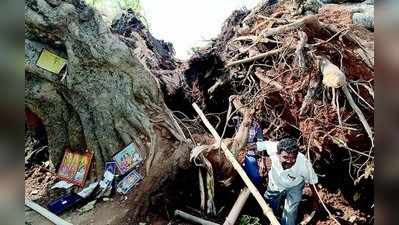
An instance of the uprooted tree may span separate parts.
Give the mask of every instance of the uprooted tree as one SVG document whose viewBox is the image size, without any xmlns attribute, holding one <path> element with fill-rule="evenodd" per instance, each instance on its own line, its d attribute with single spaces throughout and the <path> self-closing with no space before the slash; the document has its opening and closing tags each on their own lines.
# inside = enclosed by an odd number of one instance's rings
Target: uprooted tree
<svg viewBox="0 0 399 225">
<path fill-rule="evenodd" d="M 206 111 L 222 115 L 230 103 L 243 117 L 243 122 L 233 139 L 223 139 L 238 159 L 247 137 L 250 122 L 254 116 L 262 120 L 268 139 L 278 139 L 287 133 L 299 138 L 301 147 L 321 159 L 328 152 L 340 149 L 355 154 L 357 178 L 369 173 L 367 168 L 373 169 L 374 149 L 372 128 L 374 92 L 372 87 L 374 80 L 373 40 L 359 41 L 351 28 L 331 25 L 328 16 L 310 16 L 292 15 L 287 4 L 282 4 L 274 10 L 261 5 L 250 12 L 245 10 L 235 11 L 225 24 L 219 37 L 208 48 L 200 49 L 184 66 L 172 58 L 170 45 L 154 39 L 132 12 L 125 14 L 109 28 L 96 11 L 77 0 L 25 0 L 25 25 L 26 29 L 25 52 L 25 107 L 42 119 L 46 130 L 52 167 L 57 168 L 66 146 L 88 149 L 94 153 L 98 175 L 102 171 L 104 162 L 129 143 L 135 143 L 145 156 L 145 166 L 141 168 L 146 178 L 132 194 L 130 217 L 138 220 L 145 215 L 150 203 L 149 196 L 176 174 L 178 167 L 187 167 L 192 142 L 187 141 L 197 135 L 200 145 L 192 151 L 205 162 L 207 173 L 206 184 L 221 183 L 227 185 L 235 173 L 232 167 L 218 151 L 220 144 L 210 140 L 204 144 L 206 134 L 198 118 L 193 118 L 187 103 L 196 102 Z M 36 62 L 44 47 L 68 60 L 66 68 L 58 75 L 36 66 Z M 213 186 L 209 188 L 207 205 L 208 213 L 215 214 Z M 169 104 L 182 111 L 180 124 L 165 104 L 169 100 Z M 163 96 L 179 93 L 186 102 L 178 103 Z M 369 31 L 355 30 L 366 37 L 370 36 Z M 227 122 L 220 118 L 218 124 L 226 122 L 222 135 L 224 138 Z M 201 210 L 205 208 L 205 199 L 201 198 Z M 227 113 L 227 120 L 235 113 Z M 179 124 L 185 127 L 184 133 Z M 215 170 L 215 183 L 212 179 Z"/>
<path fill-rule="evenodd" d="M 115 33 L 120 32 L 124 22 L 116 23 L 114 33 L 107 27 L 98 13 L 80 1 L 68 0 L 63 1 L 45 0 L 26 0 L 25 5 L 25 25 L 26 29 L 25 50 L 25 107 L 39 117 L 45 126 L 48 140 L 50 159 L 56 169 L 62 158 L 65 147 L 88 149 L 93 152 L 98 174 L 103 170 L 104 163 L 123 147 L 133 142 L 141 149 L 146 162 L 142 170 L 146 177 L 134 193 L 132 218 L 138 218 L 144 214 L 149 205 L 148 196 L 174 174 L 178 167 L 187 166 L 189 145 L 183 133 L 164 101 L 161 89 L 162 77 L 169 76 L 164 73 L 157 76 L 141 60 L 151 61 L 153 67 L 156 63 L 147 57 L 154 56 L 154 61 L 161 53 L 149 50 L 147 41 L 160 45 L 166 49 L 168 45 L 157 42 L 153 39 L 130 33 L 128 38 Z M 67 67 L 59 76 L 37 66 L 36 61 L 44 48 L 49 50 L 67 59 Z M 164 57 L 159 64 L 170 63 L 173 68 L 173 61 Z M 157 65 L 167 71 L 168 65 Z"/>
<path fill-rule="evenodd" d="M 243 108 L 235 106 L 236 111 L 253 108 L 254 112 L 250 119 L 255 118 L 262 123 L 267 139 L 276 140 L 288 135 L 298 138 L 302 151 L 324 169 L 343 163 L 348 164 L 348 172 L 344 175 L 350 177 L 356 185 L 364 178 L 368 179 L 373 177 L 374 163 L 373 105 L 374 99 L 374 56 L 373 33 L 353 23 L 350 13 L 334 8 L 322 8 L 322 14 L 305 16 L 293 14 L 290 3 L 286 1 L 272 8 L 266 4 L 260 5 L 250 12 L 236 11 L 228 18 L 219 37 L 208 47 L 197 52 L 191 60 L 191 68 L 206 68 L 188 81 L 195 100 L 210 108 L 222 105 L 222 99 L 227 100 L 232 95 L 240 96 Z M 202 141 L 200 146 L 195 148 L 192 155 L 204 163 L 198 165 L 206 168 L 206 195 L 204 189 L 201 197 L 213 200 L 213 188 L 210 184 L 226 183 L 228 177 L 217 177 L 216 174 L 231 175 L 231 166 L 222 159 L 223 155 L 217 153 L 220 144 L 207 141 Z M 214 214 L 212 201 L 201 201 L 201 208 L 207 207 L 209 213 Z M 233 141 L 239 146 L 239 140 L 247 140 L 239 128 Z M 348 154 L 349 163 L 335 160 L 339 154 Z M 230 110 L 226 110 L 228 119 L 232 117 Z M 209 176 L 210 171 L 216 171 L 214 177 Z M 231 149 L 238 155 L 238 151 L 231 145 Z M 244 122 L 246 116 L 241 112 Z M 327 166 L 322 160 L 331 164 Z"/>
</svg>

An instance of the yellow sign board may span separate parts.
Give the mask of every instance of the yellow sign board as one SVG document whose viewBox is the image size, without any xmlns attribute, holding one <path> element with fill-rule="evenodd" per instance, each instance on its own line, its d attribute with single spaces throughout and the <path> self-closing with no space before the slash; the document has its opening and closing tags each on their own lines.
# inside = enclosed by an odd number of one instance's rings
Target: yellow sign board
<svg viewBox="0 0 399 225">
<path fill-rule="evenodd" d="M 66 64 L 67 60 L 63 58 L 58 56 L 51 52 L 45 49 L 44 48 L 36 64 L 38 66 L 44 69 L 54 73 L 59 74 L 61 70 Z"/>
</svg>

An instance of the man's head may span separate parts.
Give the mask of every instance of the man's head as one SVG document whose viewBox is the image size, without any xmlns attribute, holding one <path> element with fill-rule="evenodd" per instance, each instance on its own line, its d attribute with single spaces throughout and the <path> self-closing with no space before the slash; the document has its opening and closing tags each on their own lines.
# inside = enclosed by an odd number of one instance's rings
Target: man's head
<svg viewBox="0 0 399 225">
<path fill-rule="evenodd" d="M 279 156 L 280 161 L 283 168 L 284 169 L 288 169 L 292 167 L 295 163 L 296 161 L 299 148 L 297 144 L 295 139 L 291 138 L 285 138 L 281 140 L 280 140 L 277 146 L 277 152 Z"/>
</svg>

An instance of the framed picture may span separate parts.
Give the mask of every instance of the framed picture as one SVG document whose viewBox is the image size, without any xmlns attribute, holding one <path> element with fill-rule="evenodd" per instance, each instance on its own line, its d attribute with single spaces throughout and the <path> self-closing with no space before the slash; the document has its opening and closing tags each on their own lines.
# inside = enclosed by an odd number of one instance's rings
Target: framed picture
<svg viewBox="0 0 399 225">
<path fill-rule="evenodd" d="M 71 149 L 67 148 L 65 151 L 63 159 L 56 175 L 61 179 L 65 180 L 69 182 L 77 185 L 83 188 L 89 170 L 91 161 L 93 156 L 92 152 L 87 151 L 83 153 L 82 152 L 72 151 Z"/>
<path fill-rule="evenodd" d="M 113 159 L 115 162 L 121 175 L 122 175 L 129 171 L 141 162 L 143 161 L 143 159 L 139 152 L 137 147 L 132 143 L 131 143 L 121 151 L 114 156 Z"/>
<path fill-rule="evenodd" d="M 106 162 L 105 165 L 105 171 L 109 171 L 110 173 L 115 174 L 116 170 L 116 166 L 117 167 L 115 162 L 113 161 L 109 162 Z"/>
<path fill-rule="evenodd" d="M 124 194 L 125 194 L 128 192 L 143 178 L 136 170 L 134 170 L 131 172 L 120 181 L 117 186 L 117 192 Z"/>
</svg>

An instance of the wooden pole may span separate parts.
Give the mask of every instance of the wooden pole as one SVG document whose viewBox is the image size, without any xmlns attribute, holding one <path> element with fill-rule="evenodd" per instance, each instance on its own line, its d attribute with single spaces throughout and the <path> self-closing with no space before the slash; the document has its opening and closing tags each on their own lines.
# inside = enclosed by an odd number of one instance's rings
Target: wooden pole
<svg viewBox="0 0 399 225">
<path fill-rule="evenodd" d="M 248 188 L 246 187 L 241 190 L 241 191 L 229 214 L 226 218 L 226 219 L 223 225 L 234 225 L 239 215 L 249 196 L 250 192 Z"/>
<path fill-rule="evenodd" d="M 57 225 L 73 225 L 73 224 L 66 221 L 56 215 L 44 208 L 30 200 L 25 198 L 25 205 L 37 212 L 53 223 Z"/>
<path fill-rule="evenodd" d="M 219 225 L 219 224 L 209 221 L 206 220 L 189 214 L 179 210 L 175 210 L 175 216 L 179 216 L 185 219 L 198 224 L 207 225 Z"/>
<path fill-rule="evenodd" d="M 259 204 L 263 211 L 264 215 L 268 217 L 272 225 L 280 225 L 274 214 L 272 210 L 268 205 L 265 200 L 251 181 L 241 166 L 225 144 L 222 141 L 220 137 L 217 132 L 209 122 L 201 110 L 195 102 L 192 105 L 200 117 L 207 128 L 214 137 L 218 143 L 221 143 L 221 147 L 226 157 L 232 164 L 234 168 L 238 173 L 241 177 L 248 188 Z"/>
</svg>

